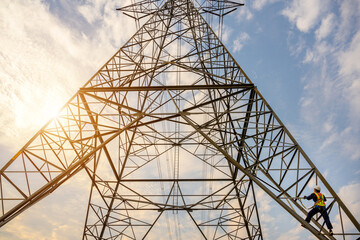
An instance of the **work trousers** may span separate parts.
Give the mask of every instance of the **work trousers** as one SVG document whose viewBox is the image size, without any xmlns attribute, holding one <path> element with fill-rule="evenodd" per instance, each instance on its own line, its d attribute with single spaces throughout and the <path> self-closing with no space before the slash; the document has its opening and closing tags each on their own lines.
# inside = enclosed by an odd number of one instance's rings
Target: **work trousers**
<svg viewBox="0 0 360 240">
<path fill-rule="evenodd" d="M 311 210 L 310 210 L 305 220 L 306 221 L 309 223 L 311 219 L 315 214 L 320 213 L 321 213 L 321 215 L 324 219 L 328 229 L 331 230 L 333 228 L 328 215 L 325 207 L 316 206 Z"/>
</svg>

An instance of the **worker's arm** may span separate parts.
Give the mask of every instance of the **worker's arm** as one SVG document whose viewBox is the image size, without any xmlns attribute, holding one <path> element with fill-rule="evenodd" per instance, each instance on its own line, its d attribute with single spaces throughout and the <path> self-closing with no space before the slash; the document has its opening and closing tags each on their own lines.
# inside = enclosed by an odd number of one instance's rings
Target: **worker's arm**
<svg viewBox="0 0 360 240">
<path fill-rule="evenodd" d="M 311 200 L 313 199 L 315 194 L 313 192 L 312 194 L 308 196 L 304 196 L 304 199 Z"/>
</svg>

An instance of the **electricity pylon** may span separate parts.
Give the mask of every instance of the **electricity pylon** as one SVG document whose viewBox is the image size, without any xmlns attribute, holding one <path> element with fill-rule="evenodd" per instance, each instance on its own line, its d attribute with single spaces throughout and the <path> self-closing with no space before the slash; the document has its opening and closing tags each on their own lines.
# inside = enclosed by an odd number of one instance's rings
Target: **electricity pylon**
<svg viewBox="0 0 360 240">
<path fill-rule="evenodd" d="M 83 234 L 84 239 L 263 239 L 256 199 L 255 186 L 263 191 L 319 239 L 335 239 L 338 235 L 345 239 L 360 235 L 360 226 L 355 218 L 292 136 L 204 19 L 202 13 L 224 16 L 242 4 L 225 0 L 213 1 L 170 0 L 166 1 L 144 0 L 120 9 L 137 20 L 139 29 L 111 59 L 70 99 L 57 116 L 46 124 L 0 171 L 1 226 L 49 194 L 79 171 L 85 171 L 90 179 L 91 189 Z M 322 186 L 328 199 L 327 210 L 334 216 L 339 216 L 339 223 L 334 236 L 329 236 L 320 217 L 314 218 L 310 225 L 303 220 L 306 213 L 298 197 L 303 196 L 307 187 L 316 184 Z M 148 17 L 147 21 L 140 27 L 140 20 Z"/>
</svg>

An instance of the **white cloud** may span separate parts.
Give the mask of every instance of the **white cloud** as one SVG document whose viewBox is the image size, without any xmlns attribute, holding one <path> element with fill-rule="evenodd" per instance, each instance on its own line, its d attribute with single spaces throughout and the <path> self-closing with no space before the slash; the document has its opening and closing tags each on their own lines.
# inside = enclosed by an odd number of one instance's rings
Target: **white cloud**
<svg viewBox="0 0 360 240">
<path fill-rule="evenodd" d="M 278 227 L 275 223 L 281 219 L 281 216 L 277 215 L 276 217 L 274 214 L 276 211 L 276 209 L 274 210 L 275 203 L 271 197 L 265 193 L 262 189 L 258 188 L 255 188 L 257 205 L 260 221 L 261 225 L 262 223 L 262 228 L 263 234 L 266 239 L 270 239 L 275 236 L 278 232 Z"/>
<path fill-rule="evenodd" d="M 260 208 L 262 212 L 266 213 L 270 212 L 273 207 L 271 204 L 272 200 L 264 191 L 259 189 L 256 193 L 256 198 Z"/>
<path fill-rule="evenodd" d="M 290 239 L 293 240 L 297 240 L 302 238 L 299 234 L 305 229 L 303 228 L 299 225 L 298 227 L 290 229 L 289 231 L 281 235 L 276 239 L 279 240 L 286 240 Z"/>
<path fill-rule="evenodd" d="M 360 131 L 360 128 L 358 124 L 360 120 L 360 97 L 359 93 L 360 89 L 360 64 L 358 59 L 360 55 L 360 11 L 355 11 L 351 9 L 347 0 L 342 5 L 342 21 L 339 26 L 344 26 L 344 23 L 351 21 L 348 19 L 353 19 L 358 20 L 354 23 L 351 23 L 351 26 L 346 26 L 347 31 L 339 27 L 338 36 L 345 31 L 350 32 L 352 31 L 356 33 L 353 36 L 349 37 L 346 43 L 341 45 L 345 46 L 341 50 L 336 53 L 335 57 L 339 67 L 339 76 L 343 82 L 343 86 L 342 91 L 343 97 L 349 107 L 349 115 L 351 126 L 354 130 Z M 352 8 L 360 10 L 360 1 L 357 1 L 357 4 L 353 4 Z"/>
<path fill-rule="evenodd" d="M 317 40 L 321 40 L 327 37 L 331 32 L 334 28 L 336 24 L 335 18 L 336 18 L 334 14 L 333 13 L 329 13 L 324 19 L 322 19 L 320 27 L 317 29 L 315 33 L 316 37 Z"/>
<path fill-rule="evenodd" d="M 250 38 L 250 37 L 247 33 L 243 32 L 239 34 L 235 39 L 233 43 L 233 50 L 235 53 L 240 51 L 244 45 Z"/>
<path fill-rule="evenodd" d="M 295 24 L 298 29 L 302 32 L 307 32 L 313 28 L 317 24 L 322 13 L 326 8 L 327 3 L 325 1 L 317 0 L 293 0 L 291 4 L 282 11 L 282 14 L 288 18 L 291 23 Z"/>
<path fill-rule="evenodd" d="M 227 25 L 223 25 L 222 33 L 221 37 L 223 38 L 221 40 L 226 43 L 228 42 L 231 35 L 233 31 L 233 29 L 231 27 Z"/>
<path fill-rule="evenodd" d="M 102 15 L 101 14 L 101 8 L 100 10 L 101 5 L 97 2 L 94 3 L 89 1 L 86 1 L 86 3 L 78 7 L 78 10 L 81 14 L 88 22 L 88 23 L 93 24 L 97 21 L 101 19 Z"/>
<path fill-rule="evenodd" d="M 81 28 L 77 29 L 73 22 L 79 22 L 82 17 L 81 13 L 77 11 L 77 1 L 50 2 L 56 5 L 51 8 L 49 3 L 39 0 L 32 1 L 20 0 L 1 0 L 0 5 L 0 94 L 0 146 L 10 152 L 15 152 L 23 146 L 62 105 L 106 62 L 129 36 L 135 32 L 133 20 L 129 18 L 118 17 L 119 13 L 114 8 L 119 6 L 117 1 L 100 1 L 93 4 L 102 8 L 103 18 L 95 17 L 91 25 L 91 32 Z M 72 178 L 71 182 L 76 188 L 62 195 L 61 188 L 1 228 L 1 236 L 5 239 L 74 239 L 74 235 L 80 236 L 82 232 L 86 210 L 89 184 L 78 183 Z M 50 10 L 59 9 L 56 4 L 64 4 L 61 12 L 55 13 Z M 6 159 L 0 159 L 3 166 Z M 85 198 L 84 204 L 79 201 Z M 84 4 L 92 5 L 91 1 Z"/>
<path fill-rule="evenodd" d="M 240 21 L 249 20 L 253 18 L 253 14 L 250 10 L 250 9 L 247 5 L 246 3 L 245 6 L 241 7 L 236 10 L 236 19 Z"/>
<path fill-rule="evenodd" d="M 135 31 L 133 24 L 129 24 L 130 19 L 117 17 L 118 13 L 115 9 L 116 1 L 98 1 L 94 3 L 89 2 L 85 4 L 94 6 L 93 13 L 104 12 L 103 18 L 96 17 L 98 23 L 91 26 L 95 30 L 91 33 L 85 33 L 80 29 L 73 28 L 66 24 L 64 19 L 59 19 L 50 11 L 50 7 L 42 1 L 31 1 L 19 0 L 13 1 L 5 0 L 0 2 L 0 47 L 0 95 L 2 100 L 0 104 L 0 144 L 6 145 L 14 151 L 18 149 L 47 122 L 76 91 L 93 74 L 111 57 L 124 40 L 128 38 Z M 69 2 L 66 6 L 72 9 L 76 9 L 75 2 Z M 75 11 L 73 22 L 77 20 L 82 15 Z M 98 10 L 103 7 L 103 11 Z"/>
<path fill-rule="evenodd" d="M 60 108 L 58 102 L 66 102 L 61 96 L 66 96 L 67 89 L 58 90 L 53 83 L 62 80 L 63 84 L 67 86 L 70 85 L 71 74 L 74 86 L 78 85 L 76 80 L 79 75 L 76 71 L 81 72 L 70 66 L 62 63 L 68 61 L 73 61 L 72 57 L 63 53 L 72 50 L 74 41 L 71 37 L 69 30 L 61 26 L 58 20 L 49 14 L 47 6 L 39 2 L 34 1 L 31 5 L 21 1 L 2 1 L 0 9 L 1 34 L 0 41 L 0 46 L 7 46 L 1 48 L 0 57 L 1 64 L 0 79 L 2 87 L 0 93 L 3 100 L 0 104 L 0 109 L 2 113 L 0 121 L 2 134 L 0 142 L 11 146 L 14 142 L 24 143 L 23 138 L 30 138 L 28 130 L 33 133 L 40 128 L 39 124 L 44 124 L 43 114 L 40 117 L 38 109 L 44 109 L 45 105 L 52 103 L 54 104 L 53 108 Z M 44 97 L 48 99 L 48 102 L 43 101 Z"/>
<path fill-rule="evenodd" d="M 233 30 L 230 26 L 226 24 L 220 25 L 219 24 L 215 22 L 216 23 L 212 23 L 211 27 L 212 29 L 222 42 L 227 43 L 232 35 Z M 220 26 L 222 26 L 221 30 L 220 27 Z M 177 50 L 175 49 L 174 49 L 175 51 Z"/>
<path fill-rule="evenodd" d="M 339 26 L 337 30 L 336 36 L 335 38 L 338 43 L 342 43 L 347 42 L 347 41 L 349 37 L 353 32 L 353 28 L 359 25 L 360 0 L 343 0 L 340 5 L 339 7 L 340 11 L 340 15 L 338 16 L 337 17 L 337 22 L 339 22 Z"/>
<path fill-rule="evenodd" d="M 254 14 L 251 10 L 260 11 L 266 6 L 280 1 L 281 0 L 257 0 L 253 1 L 245 1 L 245 6 L 239 8 L 236 12 L 236 18 L 240 21 L 246 20 L 250 20 L 253 18 Z"/>
<path fill-rule="evenodd" d="M 359 220 L 357 215 L 356 214 L 360 212 L 360 183 L 351 183 L 347 185 L 342 187 L 341 188 L 338 195 L 346 206 L 354 216 L 357 220 Z M 344 228 L 347 230 L 356 231 L 353 225 L 343 212 L 342 217 L 344 222 Z M 341 216 L 337 215 L 336 220 L 333 225 L 334 225 L 334 231 L 340 231 L 341 227 L 340 222 L 340 217 Z"/>
<path fill-rule="evenodd" d="M 354 161 L 358 161 L 360 158 L 360 147 L 359 149 L 360 142 L 359 137 L 355 134 L 354 133 L 358 132 L 358 130 L 353 128 L 351 125 L 340 132 L 338 136 L 337 140 L 335 143 L 341 146 L 341 151 L 344 156 L 349 156 L 350 160 Z"/>
<path fill-rule="evenodd" d="M 360 15 L 358 10 L 360 6 L 360 1 L 349 1 L 345 0 L 327 9 L 318 10 L 319 1 L 314 1 L 313 5 L 306 1 L 295 1 L 282 12 L 288 17 L 289 21 L 297 25 L 299 29 L 308 34 L 302 34 L 296 39 L 293 35 L 289 44 L 289 48 L 293 53 L 295 40 L 301 47 L 295 56 L 301 56 L 300 51 L 304 52 L 303 63 L 311 64 L 310 71 L 304 77 L 304 94 L 300 101 L 302 118 L 311 126 L 312 135 L 321 135 L 318 140 L 321 144 L 317 151 L 327 152 L 337 149 L 338 157 L 355 160 L 360 159 L 360 151 L 357 146 L 360 142 L 359 134 L 360 130 L 358 123 L 360 119 L 360 98 L 359 94 L 360 88 L 360 64 L 357 59 L 360 54 Z M 313 12 L 303 13 L 301 9 L 305 10 L 311 7 L 314 8 Z M 300 27 L 298 25 L 301 18 L 307 23 Z M 329 12 L 328 9 L 340 9 L 339 12 Z M 309 32 L 321 21 L 315 31 Z M 304 16 L 312 13 L 312 17 Z"/>
<path fill-rule="evenodd" d="M 253 0 L 253 5 L 254 9 L 259 10 L 260 10 L 264 7 L 267 2 L 267 0 L 255 0 L 254 2 Z"/>
<path fill-rule="evenodd" d="M 352 39 L 349 47 L 339 53 L 338 58 L 340 69 L 339 71 L 341 75 L 343 75 L 347 77 L 356 75 L 354 76 L 360 75 L 360 62 L 358 61 L 360 54 L 360 31 L 355 34 L 355 35 Z"/>
<path fill-rule="evenodd" d="M 255 0 L 252 5 L 254 9 L 259 10 L 263 9 L 266 5 L 274 3 L 280 1 L 278 0 Z"/>
<path fill-rule="evenodd" d="M 294 56 L 299 57 L 300 55 L 304 50 L 306 46 L 306 44 L 305 37 L 304 39 L 301 35 L 300 37 L 296 35 L 293 31 L 289 31 L 288 33 L 287 42 L 288 47 L 291 55 Z"/>
<path fill-rule="evenodd" d="M 320 41 L 315 44 L 312 49 L 306 49 L 306 54 L 304 59 L 304 63 L 318 63 L 323 61 L 327 59 L 325 58 L 334 51 L 333 46 L 327 42 L 325 41 Z"/>
</svg>

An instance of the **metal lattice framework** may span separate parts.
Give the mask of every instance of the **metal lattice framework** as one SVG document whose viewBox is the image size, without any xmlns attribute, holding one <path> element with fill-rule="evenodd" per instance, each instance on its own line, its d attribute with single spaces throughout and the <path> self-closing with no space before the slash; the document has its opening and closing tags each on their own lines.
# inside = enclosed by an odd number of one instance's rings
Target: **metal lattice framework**
<svg viewBox="0 0 360 240">
<path fill-rule="evenodd" d="M 0 170 L 0 225 L 5 224 L 26 209 L 49 194 L 79 171 L 86 171 L 92 184 L 83 235 L 84 239 L 263 239 L 255 195 L 255 185 L 260 188 L 319 239 L 335 239 L 338 235 L 345 239 L 360 235 L 360 225 L 298 144 L 201 15 L 208 12 L 222 17 L 243 4 L 229 1 L 205 1 L 200 4 L 189 0 L 149 1 L 144 0 L 120 9 L 137 20 L 148 16 L 147 20 L 134 35 L 66 104 L 57 117 L 49 122 Z M 335 236 L 329 236 L 320 218 L 315 218 L 309 226 L 303 219 L 306 212 L 297 198 L 304 195 L 307 185 L 314 183 L 322 186 L 328 199 L 328 210 L 333 215 L 339 215 L 341 229 L 335 229 Z"/>
</svg>

